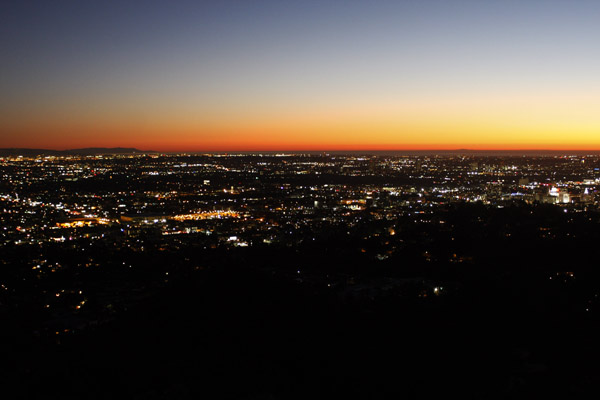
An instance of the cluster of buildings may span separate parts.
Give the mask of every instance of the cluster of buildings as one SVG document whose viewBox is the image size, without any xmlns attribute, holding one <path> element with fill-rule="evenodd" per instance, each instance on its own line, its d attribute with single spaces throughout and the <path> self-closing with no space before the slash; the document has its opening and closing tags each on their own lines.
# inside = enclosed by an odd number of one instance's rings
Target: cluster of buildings
<svg viewBox="0 0 600 400">
<path fill-rule="evenodd" d="M 384 263 L 400 249 L 423 246 L 423 241 L 398 228 L 398 221 L 452 234 L 452 227 L 443 215 L 443 211 L 455 204 L 478 203 L 491 208 L 500 208 L 512 204 L 553 204 L 573 213 L 597 208 L 600 200 L 600 156 L 483 156 L 451 154 L 440 156 L 415 155 L 265 154 L 135 154 L 110 156 L 70 156 L 0 157 L 0 252 L 4 255 L 0 261 L 0 303 L 7 304 L 32 293 L 32 285 L 45 292 L 39 303 L 55 320 L 58 315 L 77 315 L 90 306 L 84 294 L 90 292 L 79 270 L 104 268 L 106 263 L 139 272 L 152 263 L 154 274 L 145 274 L 139 285 L 122 289 L 137 296 L 169 281 L 174 267 L 168 262 L 158 263 L 162 254 L 178 254 L 192 246 L 197 249 L 226 249 L 278 246 L 295 248 L 341 235 L 356 239 L 359 253 Z M 119 308 L 119 301 L 128 296 L 111 281 L 96 297 L 104 299 L 100 307 L 109 314 Z M 440 295 L 442 287 L 432 282 L 421 294 Z M 449 262 L 461 262 L 469 258 L 454 252 L 447 257 Z M 428 262 L 432 257 L 426 248 L 418 255 Z M 338 285 L 330 278 L 326 285 Z M 193 263 L 184 257 L 182 263 Z"/>
</svg>

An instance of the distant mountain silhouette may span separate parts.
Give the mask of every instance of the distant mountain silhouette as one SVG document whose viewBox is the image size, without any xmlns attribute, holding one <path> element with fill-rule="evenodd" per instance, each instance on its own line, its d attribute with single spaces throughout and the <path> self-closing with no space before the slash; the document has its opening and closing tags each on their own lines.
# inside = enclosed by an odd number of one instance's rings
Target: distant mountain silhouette
<svg viewBox="0 0 600 400">
<path fill-rule="evenodd" d="M 21 148 L 0 148 L 0 156 L 26 156 L 49 155 L 59 156 L 70 155 L 91 155 L 114 154 L 134 154 L 139 153 L 143 154 L 148 153 L 156 153 L 156 151 L 146 150 L 141 150 L 134 148 L 125 148 L 118 147 L 114 148 L 84 148 L 80 149 L 58 150 L 41 149 Z"/>
<path fill-rule="evenodd" d="M 526 150 L 504 150 L 500 149 L 494 150 L 456 149 L 444 150 L 438 150 L 434 149 L 426 150 L 332 150 L 262 151 L 240 151 L 231 153 L 252 154 L 259 153 L 272 154 L 281 153 L 279 152 L 294 154 L 353 154 L 387 156 L 428 156 L 433 155 L 448 156 L 455 155 L 478 156 L 546 156 L 571 155 L 600 155 L 600 150 L 546 150 L 542 149 Z M 78 149 L 58 150 L 23 148 L 0 148 L 0 157 L 13 156 L 20 156 L 32 157 L 40 155 L 52 156 L 80 155 L 89 156 L 107 154 L 144 154 L 161 153 L 153 150 L 141 150 L 134 148 L 123 148 L 119 147 L 111 148 L 99 148 L 84 148 Z M 200 154 L 211 152 L 191 152 L 189 154 Z M 218 151 L 214 153 L 228 153 Z"/>
</svg>

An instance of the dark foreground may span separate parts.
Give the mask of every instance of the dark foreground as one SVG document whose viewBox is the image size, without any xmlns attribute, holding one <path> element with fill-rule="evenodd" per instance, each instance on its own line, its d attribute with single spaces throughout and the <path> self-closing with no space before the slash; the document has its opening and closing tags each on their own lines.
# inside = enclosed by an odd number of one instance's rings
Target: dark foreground
<svg viewBox="0 0 600 400">
<path fill-rule="evenodd" d="M 367 398 L 430 397 L 441 395 L 460 394 L 462 398 L 527 398 L 553 394 L 571 397 L 591 393 L 600 382 L 598 327 L 594 320 L 578 315 L 544 315 L 543 308 L 531 304 L 540 293 L 523 298 L 501 295 L 501 287 L 478 293 L 473 292 L 440 301 L 350 300 L 262 271 L 224 264 L 221 268 L 201 271 L 174 284 L 160 294 L 139 304 L 113 321 L 78 335 L 64 336 L 58 343 L 42 338 L 4 338 L 3 391 L 16 393 L 16 398 L 153 398 L 270 399 L 352 397 Z M 504 299 L 501 303 L 492 299 L 498 294 Z"/>
</svg>

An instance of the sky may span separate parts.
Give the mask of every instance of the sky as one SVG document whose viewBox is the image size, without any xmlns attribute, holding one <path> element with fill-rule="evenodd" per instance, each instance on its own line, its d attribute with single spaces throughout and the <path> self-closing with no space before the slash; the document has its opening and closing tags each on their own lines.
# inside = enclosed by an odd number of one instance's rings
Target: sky
<svg viewBox="0 0 600 400">
<path fill-rule="evenodd" d="M 3 0 L 0 9 L 0 147 L 24 147 L 58 149 L 89 147 L 132 147 L 162 151 L 355 150 L 424 149 L 600 149 L 600 2 L 583 0 L 473 1 L 462 0 L 278 1 L 265 0 L 173 1 L 51 1 Z"/>
</svg>

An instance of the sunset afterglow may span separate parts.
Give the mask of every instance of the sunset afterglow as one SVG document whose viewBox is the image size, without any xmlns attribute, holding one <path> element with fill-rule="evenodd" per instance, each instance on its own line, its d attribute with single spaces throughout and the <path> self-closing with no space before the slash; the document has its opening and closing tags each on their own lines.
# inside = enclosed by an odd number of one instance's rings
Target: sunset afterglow
<svg viewBox="0 0 600 400">
<path fill-rule="evenodd" d="M 476 2 L 472 1 L 368 2 L 252 2 L 222 1 L 215 4 L 152 2 L 143 6 L 113 2 L 91 5 L 70 2 L 62 8 L 50 4 L 32 9 L 18 2 L 3 7 L 1 44 L 5 58 L 0 79 L 0 147 L 22 147 L 55 149 L 116 146 L 168 151 L 352 150 L 431 149 L 600 149 L 600 62 L 595 38 L 600 37 L 600 4 L 590 1 Z"/>
</svg>

